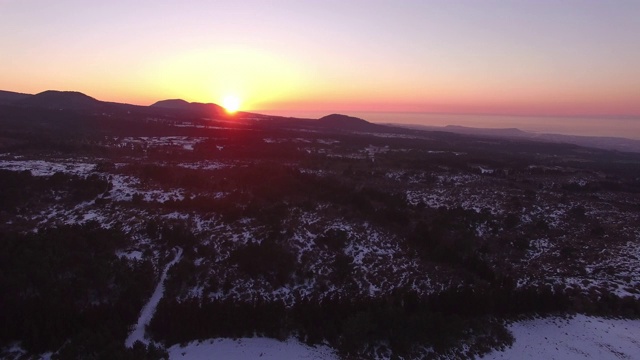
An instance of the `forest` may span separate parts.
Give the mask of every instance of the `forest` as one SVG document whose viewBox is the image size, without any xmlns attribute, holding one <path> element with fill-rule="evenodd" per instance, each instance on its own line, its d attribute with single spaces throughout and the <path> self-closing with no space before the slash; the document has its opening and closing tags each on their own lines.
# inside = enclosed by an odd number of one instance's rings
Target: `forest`
<svg viewBox="0 0 640 360">
<path fill-rule="evenodd" d="M 289 119 L 230 122 L 122 112 L 106 114 L 0 107 L 0 124 L 7 130 L 0 139 L 0 319 L 0 346 L 7 348 L 15 345 L 32 355 L 51 353 L 51 359 L 163 359 L 172 345 L 214 338 L 268 337 L 283 340 L 292 338 L 309 345 L 330 345 L 343 359 L 382 358 L 473 358 L 514 344 L 507 325 L 525 318 L 579 314 L 631 318 L 640 318 L 640 274 L 637 267 L 639 246 L 635 225 L 640 219 L 640 155 L 585 148 L 574 145 L 407 130 L 375 128 L 342 129 Z M 145 332 L 146 340 L 128 348 L 124 343 L 177 248 L 184 249 L 181 259 L 169 269 L 163 295 Z"/>
</svg>

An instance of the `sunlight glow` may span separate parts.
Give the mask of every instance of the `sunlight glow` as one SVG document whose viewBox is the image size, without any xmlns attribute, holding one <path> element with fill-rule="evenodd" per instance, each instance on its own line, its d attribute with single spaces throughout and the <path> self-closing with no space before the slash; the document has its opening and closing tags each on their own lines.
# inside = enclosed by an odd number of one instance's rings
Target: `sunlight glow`
<svg viewBox="0 0 640 360">
<path fill-rule="evenodd" d="M 222 105 L 226 110 L 229 113 L 233 113 L 237 112 L 240 108 L 241 101 L 240 100 L 237 96 L 229 95 L 222 100 Z"/>
</svg>

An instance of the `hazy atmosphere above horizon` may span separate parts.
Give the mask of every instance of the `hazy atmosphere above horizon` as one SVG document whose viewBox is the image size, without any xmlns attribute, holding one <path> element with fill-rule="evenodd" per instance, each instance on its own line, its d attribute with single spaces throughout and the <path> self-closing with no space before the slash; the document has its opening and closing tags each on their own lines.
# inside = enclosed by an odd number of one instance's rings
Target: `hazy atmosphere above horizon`
<svg viewBox="0 0 640 360">
<path fill-rule="evenodd" d="M 373 1 L 138 1 L 89 2 L 85 1 L 0 0 L 0 45 L 3 60 L 0 69 L 0 89 L 34 94 L 48 89 L 80 91 L 102 100 L 147 105 L 161 99 L 180 98 L 190 101 L 222 103 L 225 97 L 236 97 L 245 111 L 414 112 L 564 116 L 640 116 L 640 1 Z"/>
</svg>

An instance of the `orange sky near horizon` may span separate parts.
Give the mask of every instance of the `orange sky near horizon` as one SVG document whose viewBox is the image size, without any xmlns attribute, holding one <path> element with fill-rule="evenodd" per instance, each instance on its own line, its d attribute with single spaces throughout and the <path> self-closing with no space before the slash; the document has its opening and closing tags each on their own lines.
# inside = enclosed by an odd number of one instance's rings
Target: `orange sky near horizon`
<svg viewBox="0 0 640 360">
<path fill-rule="evenodd" d="M 221 103 L 226 96 L 239 97 L 242 111 L 294 111 L 307 110 L 332 112 L 369 111 L 531 115 L 604 116 L 640 116 L 640 15 L 640 2 L 628 1 L 606 2 L 593 0 L 556 2 L 489 0 L 480 4 L 472 0 L 398 2 L 377 0 L 302 2 L 290 0 L 231 2 L 204 2 L 151 1 L 92 3 L 76 0 L 45 1 L 41 0 L 0 0 L 0 46 L 4 55 L 0 73 L 0 89 L 34 94 L 48 89 L 80 91 L 101 100 L 147 105 L 162 99 L 181 98 L 189 101 Z"/>
</svg>

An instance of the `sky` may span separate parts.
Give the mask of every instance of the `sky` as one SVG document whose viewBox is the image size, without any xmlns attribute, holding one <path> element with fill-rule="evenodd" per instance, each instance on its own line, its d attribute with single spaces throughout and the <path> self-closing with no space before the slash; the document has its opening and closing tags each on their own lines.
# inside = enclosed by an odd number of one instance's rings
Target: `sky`
<svg viewBox="0 0 640 360">
<path fill-rule="evenodd" d="M 221 103 L 225 97 L 238 97 L 245 111 L 412 112 L 565 116 L 640 116 L 640 0 L 441 0 L 405 0 L 401 1 L 359 0 L 316 0 L 170 1 L 0 0 L 0 89 L 34 94 L 48 89 L 80 91 L 101 100 L 147 105 L 162 99 L 181 98 L 189 101 Z"/>
</svg>

